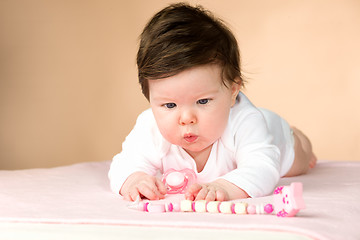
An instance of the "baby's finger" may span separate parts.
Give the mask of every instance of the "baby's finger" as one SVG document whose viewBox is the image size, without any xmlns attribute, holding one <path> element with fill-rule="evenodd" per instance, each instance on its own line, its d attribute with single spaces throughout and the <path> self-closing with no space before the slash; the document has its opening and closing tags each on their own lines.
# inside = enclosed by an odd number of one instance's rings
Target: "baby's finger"
<svg viewBox="0 0 360 240">
<path fill-rule="evenodd" d="M 216 198 L 216 194 L 214 190 L 208 190 L 208 192 L 205 198 L 205 200 L 209 202 L 209 201 L 213 201 L 217 200 Z"/>
<path fill-rule="evenodd" d="M 156 178 L 156 182 L 155 183 L 161 195 L 165 195 L 167 192 L 166 186 L 165 185 L 160 179 Z"/>
<path fill-rule="evenodd" d="M 133 188 L 129 193 L 130 202 L 131 201 L 136 201 L 137 198 L 141 196 L 141 195 L 138 189 L 137 188 Z"/>
<path fill-rule="evenodd" d="M 128 201 L 132 201 L 132 200 L 129 193 L 125 193 L 127 194 L 123 194 L 123 199 Z"/>
<path fill-rule="evenodd" d="M 192 201 L 195 200 L 196 195 L 192 194 L 194 193 L 187 192 L 186 194 L 185 192 L 185 199 L 188 200 Z"/>
<path fill-rule="evenodd" d="M 128 194 L 124 195 L 125 199 L 131 201 L 135 201 L 138 197 L 139 195 L 140 197 L 140 194 L 137 188 L 133 188 Z"/>
<path fill-rule="evenodd" d="M 192 200 L 191 201 L 195 200 L 195 198 L 200 190 L 202 189 L 202 186 L 198 184 L 195 184 L 191 185 L 188 189 L 185 194 L 185 198 L 188 200 Z"/>
<path fill-rule="evenodd" d="M 139 185 L 137 189 L 138 189 L 139 193 L 143 195 L 145 197 L 150 200 L 158 200 L 164 198 L 164 195 L 160 193 L 156 185 L 154 184 L 149 185 L 141 184 L 143 185 Z"/>
<path fill-rule="evenodd" d="M 217 189 L 215 196 L 216 194 L 216 199 L 214 200 L 221 201 L 226 201 L 227 199 L 227 195 L 224 191 L 218 190 Z"/>
<path fill-rule="evenodd" d="M 196 200 L 205 200 L 207 195 L 208 195 L 209 191 L 207 187 L 206 186 L 202 188 L 198 193 L 195 199 Z"/>
</svg>

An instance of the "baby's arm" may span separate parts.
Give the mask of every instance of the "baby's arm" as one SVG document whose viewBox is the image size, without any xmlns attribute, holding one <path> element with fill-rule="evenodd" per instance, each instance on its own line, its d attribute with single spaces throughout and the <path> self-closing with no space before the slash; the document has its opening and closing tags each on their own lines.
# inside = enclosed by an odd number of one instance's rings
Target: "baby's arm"
<svg viewBox="0 0 360 240">
<path fill-rule="evenodd" d="M 155 121 L 151 109 L 149 109 L 140 114 L 134 127 L 127 137 L 122 145 L 122 151 L 114 157 L 110 167 L 109 173 L 110 185 L 113 192 L 117 194 L 121 194 L 126 200 L 136 200 L 137 196 L 147 198 L 152 200 L 162 198 L 165 192 L 165 188 L 164 184 L 154 177 L 159 169 L 162 167 L 161 157 L 159 155 L 162 146 L 162 138 Z"/>
<path fill-rule="evenodd" d="M 159 179 L 154 176 L 149 175 L 143 172 L 135 172 L 128 177 L 121 188 L 120 193 L 125 199 L 131 201 L 135 201 L 138 196 L 146 198 L 150 200 L 156 200 L 163 199 L 166 192 L 166 188 L 163 182 Z"/>
<path fill-rule="evenodd" d="M 216 201 L 214 200 L 221 201 L 226 201 L 236 199 L 244 198 L 248 198 L 249 196 L 245 191 L 233 184 L 223 179 L 217 179 L 216 181 L 206 184 L 195 184 L 191 185 L 185 194 L 185 198 L 189 200 L 197 200 Z"/>
</svg>

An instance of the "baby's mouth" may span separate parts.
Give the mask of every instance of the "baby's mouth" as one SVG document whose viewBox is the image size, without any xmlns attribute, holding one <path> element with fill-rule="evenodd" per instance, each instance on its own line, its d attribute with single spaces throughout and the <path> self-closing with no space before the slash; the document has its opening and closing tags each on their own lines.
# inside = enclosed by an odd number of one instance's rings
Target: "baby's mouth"
<svg viewBox="0 0 360 240">
<path fill-rule="evenodd" d="M 195 142 L 198 138 L 198 136 L 191 134 L 185 134 L 184 137 L 185 141 L 191 143 Z"/>
</svg>

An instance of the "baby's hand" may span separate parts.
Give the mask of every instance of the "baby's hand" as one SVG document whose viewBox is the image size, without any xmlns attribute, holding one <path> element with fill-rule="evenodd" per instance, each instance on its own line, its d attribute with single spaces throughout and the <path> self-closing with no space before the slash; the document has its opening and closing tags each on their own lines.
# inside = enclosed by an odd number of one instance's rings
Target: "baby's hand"
<svg viewBox="0 0 360 240">
<path fill-rule="evenodd" d="M 201 184 L 195 184 L 191 185 L 185 194 L 185 198 L 192 201 L 196 200 L 217 201 L 227 201 L 235 199 L 245 198 L 250 197 L 245 191 L 233 184 L 223 179 L 219 179 L 215 181 L 207 184 L 199 185 Z"/>
<path fill-rule="evenodd" d="M 191 185 L 185 194 L 185 198 L 192 201 L 196 200 L 217 201 L 225 201 L 229 200 L 229 195 L 225 188 L 222 185 L 215 181 L 215 182 L 210 183 L 206 184 L 195 184 Z"/>
<path fill-rule="evenodd" d="M 135 201 L 138 196 L 146 198 L 150 200 L 156 200 L 163 199 L 166 192 L 166 188 L 163 182 L 159 179 L 153 176 L 147 174 L 143 172 L 137 172 L 130 175 L 121 188 L 120 193 L 124 198 L 126 200 Z"/>
</svg>

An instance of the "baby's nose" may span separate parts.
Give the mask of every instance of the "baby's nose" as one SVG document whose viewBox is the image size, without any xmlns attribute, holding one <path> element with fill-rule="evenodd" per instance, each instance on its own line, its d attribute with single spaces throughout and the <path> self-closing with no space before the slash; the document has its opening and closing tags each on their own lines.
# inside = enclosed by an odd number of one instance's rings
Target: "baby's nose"
<svg viewBox="0 0 360 240">
<path fill-rule="evenodd" d="M 185 125 L 194 124 L 197 122 L 196 117 L 196 116 L 192 111 L 186 110 L 184 111 L 182 111 L 179 121 L 179 124 L 183 126 Z"/>
</svg>

